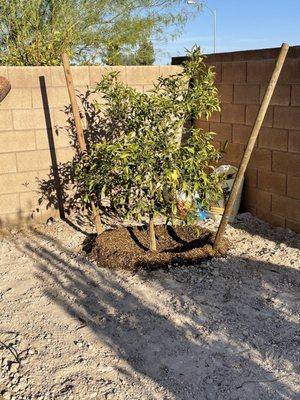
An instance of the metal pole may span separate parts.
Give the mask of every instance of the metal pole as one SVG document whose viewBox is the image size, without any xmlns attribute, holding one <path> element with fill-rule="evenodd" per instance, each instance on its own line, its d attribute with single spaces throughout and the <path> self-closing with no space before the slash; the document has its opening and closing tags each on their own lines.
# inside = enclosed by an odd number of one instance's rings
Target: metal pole
<svg viewBox="0 0 300 400">
<path fill-rule="evenodd" d="M 217 12 L 215 9 L 213 13 L 214 13 L 214 53 L 216 53 L 216 37 L 217 21 Z"/>
<path fill-rule="evenodd" d="M 215 54 L 216 52 L 216 38 L 217 20 L 217 10 L 214 10 L 212 9 L 204 3 L 203 4 L 202 2 L 201 7 L 206 7 L 210 12 L 213 16 L 213 48 Z M 199 2 L 196 0 L 188 0 L 187 3 L 193 5 L 197 4 Z"/>
<path fill-rule="evenodd" d="M 238 193 L 241 185 L 244 174 L 248 164 L 263 121 L 272 96 L 275 88 L 283 65 L 289 48 L 289 44 L 283 43 L 272 75 L 261 105 L 251 134 L 243 157 L 240 164 L 232 189 L 230 196 L 225 208 L 214 242 L 214 249 L 217 249 L 222 239 L 230 216 Z"/>
<path fill-rule="evenodd" d="M 217 11 L 216 9 L 212 9 L 208 6 L 205 4 L 202 5 L 207 8 L 209 10 L 213 17 L 213 45 L 214 53 L 216 53 L 216 38 L 217 20 Z"/>
</svg>

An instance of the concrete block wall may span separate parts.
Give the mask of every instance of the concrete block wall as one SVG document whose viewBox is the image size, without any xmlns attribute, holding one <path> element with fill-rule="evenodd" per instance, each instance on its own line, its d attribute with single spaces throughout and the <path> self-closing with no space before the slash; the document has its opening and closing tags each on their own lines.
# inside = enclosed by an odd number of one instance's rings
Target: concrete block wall
<svg viewBox="0 0 300 400">
<path fill-rule="evenodd" d="M 300 233 L 300 46 L 290 49 L 284 66 L 265 118 L 246 174 L 246 178 L 242 201 L 242 210 L 249 211 L 260 218 L 276 226 L 286 227 Z M 222 104 L 222 110 L 220 114 L 214 114 L 209 121 L 197 121 L 196 125 L 217 133 L 215 145 L 220 146 L 227 139 L 228 145 L 224 161 L 238 166 L 241 159 L 267 85 L 274 67 L 279 49 L 262 50 L 208 55 L 207 64 L 216 66 L 217 78 L 217 84 Z"/>
<path fill-rule="evenodd" d="M 69 104 L 69 100 L 62 67 L 0 67 L 0 75 L 8 78 L 12 86 L 11 91 L 0 105 L 0 227 L 37 221 L 45 221 L 49 216 L 57 214 L 57 210 L 46 209 L 45 205 L 38 206 L 38 200 L 41 196 L 38 188 L 37 179 L 47 178 L 53 161 L 53 156 L 57 157 L 57 162 L 64 162 L 70 159 L 73 153 L 66 130 L 61 128 L 66 126 L 66 117 L 63 107 Z M 141 91 L 149 91 L 159 75 L 167 75 L 178 72 L 181 67 L 173 66 L 151 66 L 147 67 L 117 67 L 111 68 L 120 72 L 118 78 Z M 106 69 L 98 66 L 72 67 L 74 82 L 77 90 L 84 93 L 88 87 L 94 86 Z"/>
</svg>

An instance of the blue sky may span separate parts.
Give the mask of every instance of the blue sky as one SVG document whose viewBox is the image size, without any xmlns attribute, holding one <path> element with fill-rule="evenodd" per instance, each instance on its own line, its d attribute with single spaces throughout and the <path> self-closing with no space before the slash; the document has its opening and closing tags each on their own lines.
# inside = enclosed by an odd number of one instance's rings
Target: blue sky
<svg viewBox="0 0 300 400">
<path fill-rule="evenodd" d="M 280 46 L 282 42 L 287 42 L 291 45 L 300 45 L 300 0 L 207 0 L 205 3 L 211 8 L 217 10 L 217 52 L 276 47 Z M 169 64 L 172 56 L 184 55 L 186 48 L 191 48 L 195 43 L 201 46 L 204 53 L 209 53 L 213 51 L 213 16 L 206 8 L 200 13 L 195 11 L 195 18 L 188 22 L 182 35 L 175 40 L 162 44 L 154 43 L 157 50 L 157 64 Z"/>
</svg>

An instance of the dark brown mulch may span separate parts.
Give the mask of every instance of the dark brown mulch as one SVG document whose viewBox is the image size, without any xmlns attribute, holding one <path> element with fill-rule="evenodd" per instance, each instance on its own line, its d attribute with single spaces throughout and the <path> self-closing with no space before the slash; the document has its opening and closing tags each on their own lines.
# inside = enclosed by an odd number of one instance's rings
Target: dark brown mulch
<svg viewBox="0 0 300 400">
<path fill-rule="evenodd" d="M 196 226 L 188 226 L 174 227 L 161 225 L 156 227 L 157 248 L 158 252 L 153 252 L 149 251 L 149 235 L 146 227 L 120 228 L 106 231 L 98 237 L 96 239 L 93 244 L 92 255 L 96 259 L 99 266 L 109 268 L 118 268 L 130 270 L 136 270 L 140 268 L 151 270 L 166 267 L 172 264 L 198 264 L 206 259 L 225 255 L 229 246 L 228 242 L 224 241 L 217 252 L 212 248 L 213 240 L 213 233 Z"/>
</svg>

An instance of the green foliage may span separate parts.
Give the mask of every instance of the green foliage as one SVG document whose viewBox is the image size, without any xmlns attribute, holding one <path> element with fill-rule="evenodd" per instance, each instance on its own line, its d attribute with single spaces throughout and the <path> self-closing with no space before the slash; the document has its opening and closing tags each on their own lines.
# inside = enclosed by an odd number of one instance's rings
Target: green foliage
<svg viewBox="0 0 300 400">
<path fill-rule="evenodd" d="M 128 54 L 123 54 L 122 59 L 122 65 L 153 65 L 153 64 L 155 60 L 155 53 L 154 49 L 153 44 L 152 42 L 148 40 L 144 40 L 138 47 L 136 51 Z"/>
<path fill-rule="evenodd" d="M 123 50 L 118 46 L 114 46 L 112 45 L 107 48 L 106 54 L 103 60 L 106 65 L 153 65 L 155 58 L 155 53 L 153 45 L 151 41 L 147 40 L 143 40 L 136 49 L 130 49 L 130 52 Z"/>
<path fill-rule="evenodd" d="M 98 106 L 102 116 L 103 139 L 93 147 L 88 158 L 77 165 L 77 180 L 84 185 L 88 198 L 95 193 L 101 202 L 104 198 L 109 200 L 111 209 L 123 218 L 133 218 L 140 221 L 144 221 L 156 215 L 163 215 L 169 218 L 183 218 L 189 222 L 196 217 L 195 194 L 200 205 L 206 206 L 222 194 L 218 176 L 213 174 L 214 164 L 220 157 L 220 153 L 211 142 L 214 134 L 200 129 L 188 129 L 187 124 L 192 117 L 209 117 L 213 111 L 219 111 L 219 102 L 214 82 L 214 72 L 212 68 L 206 68 L 199 49 L 195 47 L 184 67 L 182 73 L 167 77 L 160 77 L 152 92 L 141 93 L 118 81 L 118 73 L 106 74 L 96 88 L 102 95 L 104 104 Z M 191 206 L 183 215 L 178 208 L 178 199 L 180 194 L 191 201 Z"/>
<path fill-rule="evenodd" d="M 0 64 L 5 65 L 59 65 L 61 61 L 61 52 L 66 51 L 75 63 L 101 63 L 106 59 L 110 65 L 123 62 L 122 55 L 134 53 L 138 58 L 137 64 L 145 62 L 145 55 L 139 53 L 144 52 L 145 48 L 135 54 L 136 49 L 148 42 L 149 38 L 163 38 L 166 34 L 166 26 L 169 35 L 174 37 L 192 14 L 191 8 L 187 6 L 185 0 L 117 0 L 111 1 L 103 0 L 0 0 Z"/>
</svg>

